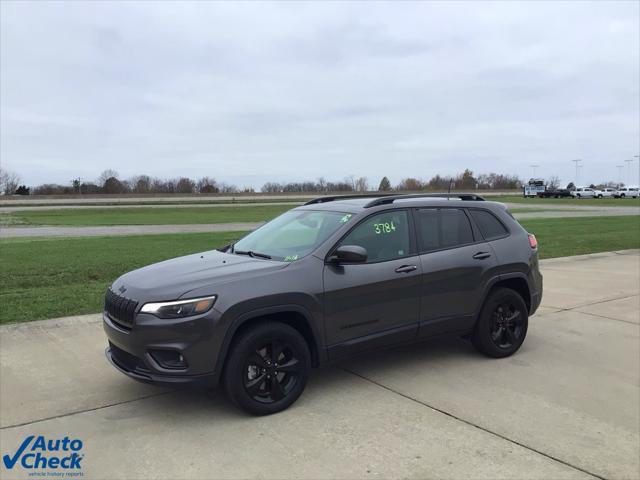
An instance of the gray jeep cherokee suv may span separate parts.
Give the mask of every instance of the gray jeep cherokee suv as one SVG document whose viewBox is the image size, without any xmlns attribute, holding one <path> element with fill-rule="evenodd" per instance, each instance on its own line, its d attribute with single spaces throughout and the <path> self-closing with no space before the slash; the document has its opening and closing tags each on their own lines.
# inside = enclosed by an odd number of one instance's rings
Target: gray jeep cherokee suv
<svg viewBox="0 0 640 480">
<path fill-rule="evenodd" d="M 529 318 L 541 302 L 542 278 L 538 266 L 536 239 L 522 228 L 500 203 L 488 202 L 473 194 L 455 195 L 408 195 L 321 197 L 285 213 L 227 247 L 160 262 L 122 275 L 107 290 L 103 320 L 109 343 L 106 354 L 111 363 L 126 375 L 141 381 L 175 386 L 189 384 L 212 386 L 223 383 L 232 401 L 253 414 L 270 414 L 287 408 L 302 394 L 310 368 L 366 350 L 417 341 L 440 334 L 469 335 L 477 350 L 492 357 L 506 357 L 516 352 L 525 339 Z"/>
</svg>

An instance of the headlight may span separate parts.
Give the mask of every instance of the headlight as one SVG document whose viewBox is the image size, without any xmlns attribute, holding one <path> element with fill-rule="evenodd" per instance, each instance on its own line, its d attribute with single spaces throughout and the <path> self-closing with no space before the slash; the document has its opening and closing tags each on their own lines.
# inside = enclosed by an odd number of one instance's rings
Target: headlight
<svg viewBox="0 0 640 480">
<path fill-rule="evenodd" d="M 140 310 L 141 313 L 149 313 L 161 318 L 169 319 L 176 318 L 181 318 L 201 314 L 206 312 L 214 305 L 217 295 L 211 296 L 166 302 L 146 303 Z"/>
</svg>

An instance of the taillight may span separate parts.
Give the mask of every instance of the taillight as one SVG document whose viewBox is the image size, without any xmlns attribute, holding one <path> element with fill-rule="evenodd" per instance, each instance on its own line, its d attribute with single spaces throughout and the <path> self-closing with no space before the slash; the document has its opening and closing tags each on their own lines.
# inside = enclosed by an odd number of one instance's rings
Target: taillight
<svg viewBox="0 0 640 480">
<path fill-rule="evenodd" d="M 534 249 L 536 249 L 538 245 L 537 239 L 536 239 L 535 235 L 531 234 L 528 234 L 529 243 L 531 248 Z"/>
</svg>

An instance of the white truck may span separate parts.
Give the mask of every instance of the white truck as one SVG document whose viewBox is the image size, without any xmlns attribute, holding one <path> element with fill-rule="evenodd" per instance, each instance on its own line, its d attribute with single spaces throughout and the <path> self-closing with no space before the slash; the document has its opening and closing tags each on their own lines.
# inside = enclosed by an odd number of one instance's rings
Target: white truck
<svg viewBox="0 0 640 480">
<path fill-rule="evenodd" d="M 627 187 L 619 187 L 613 196 L 616 198 L 638 198 L 639 194 L 639 188 L 634 186 Z"/>
<path fill-rule="evenodd" d="M 615 188 L 605 187 L 607 188 L 597 189 L 595 192 L 595 197 L 598 198 L 612 198 L 614 197 L 617 190 Z"/>
<path fill-rule="evenodd" d="M 595 198 L 596 192 L 595 190 L 589 187 L 576 187 L 571 193 L 572 196 L 576 198 Z"/>
</svg>

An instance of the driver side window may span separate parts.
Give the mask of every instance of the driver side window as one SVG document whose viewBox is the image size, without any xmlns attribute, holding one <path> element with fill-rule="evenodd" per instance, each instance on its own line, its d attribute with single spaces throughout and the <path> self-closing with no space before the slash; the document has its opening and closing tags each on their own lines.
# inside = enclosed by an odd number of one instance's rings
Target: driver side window
<svg viewBox="0 0 640 480">
<path fill-rule="evenodd" d="M 396 210 L 373 215 L 357 226 L 340 242 L 340 246 L 347 245 L 356 245 L 365 248 L 367 252 L 367 263 L 386 261 L 392 260 L 406 256 L 410 253 L 410 241 L 407 210 Z"/>
</svg>

